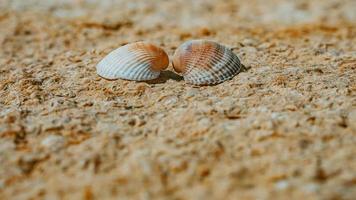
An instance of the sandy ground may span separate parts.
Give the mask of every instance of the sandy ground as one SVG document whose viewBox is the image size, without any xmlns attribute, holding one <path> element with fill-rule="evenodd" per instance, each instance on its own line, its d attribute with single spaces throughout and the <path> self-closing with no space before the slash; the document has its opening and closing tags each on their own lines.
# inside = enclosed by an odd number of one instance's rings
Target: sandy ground
<svg viewBox="0 0 356 200">
<path fill-rule="evenodd" d="M 0 0 L 0 199 L 219 199 L 356 199 L 356 0 L 295 1 L 270 0 L 228 1 L 209 0 L 181 1 L 44 1 Z M 170 56 L 183 41 L 196 38 L 211 39 L 232 47 L 247 69 L 230 80 L 215 86 L 194 87 L 185 83 L 180 76 L 174 73 L 171 66 L 157 80 L 148 82 L 108 81 L 97 76 L 95 66 L 108 52 L 127 43 L 142 40 L 153 42 L 165 49 Z"/>
</svg>

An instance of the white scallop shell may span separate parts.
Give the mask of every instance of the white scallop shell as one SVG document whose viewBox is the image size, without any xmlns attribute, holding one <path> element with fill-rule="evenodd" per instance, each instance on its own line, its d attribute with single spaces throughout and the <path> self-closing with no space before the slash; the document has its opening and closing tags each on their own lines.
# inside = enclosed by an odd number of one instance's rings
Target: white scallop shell
<svg viewBox="0 0 356 200">
<path fill-rule="evenodd" d="M 241 63 L 237 56 L 228 48 L 222 45 L 212 41 L 200 40 L 193 40 L 184 43 L 177 49 L 173 57 L 173 66 L 176 71 L 182 73 L 184 80 L 188 83 L 195 85 L 208 85 L 217 84 L 225 81 L 233 77 L 238 74 L 241 68 Z"/>
<path fill-rule="evenodd" d="M 167 54 L 161 48 L 157 47 L 152 44 L 143 42 L 136 42 L 118 48 L 110 53 L 99 62 L 96 67 L 98 75 L 104 78 L 109 79 L 124 79 L 129 80 L 142 81 L 155 79 L 160 75 L 160 71 L 168 67 L 169 61 Z"/>
</svg>

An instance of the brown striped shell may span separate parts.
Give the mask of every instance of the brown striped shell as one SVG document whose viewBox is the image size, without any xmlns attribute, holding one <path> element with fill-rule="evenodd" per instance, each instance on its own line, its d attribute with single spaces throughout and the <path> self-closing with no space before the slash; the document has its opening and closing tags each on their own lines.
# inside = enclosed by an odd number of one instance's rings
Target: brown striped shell
<svg viewBox="0 0 356 200">
<path fill-rule="evenodd" d="M 168 56 L 163 49 L 158 47 L 153 44 L 145 42 L 134 42 L 136 43 L 131 43 L 118 48 L 110 53 L 99 62 L 96 67 L 98 75 L 104 78 L 109 79 L 117 79 L 119 78 L 129 80 L 141 81 L 150 80 L 154 79 L 158 77 L 161 71 L 167 68 L 169 64 L 169 60 Z"/>
<path fill-rule="evenodd" d="M 206 85 L 217 84 L 225 81 L 233 77 L 240 72 L 241 64 L 237 56 L 228 48 L 218 43 L 212 41 L 202 40 L 192 40 L 184 43 L 175 51 L 173 58 L 173 66 L 176 72 L 183 74 L 184 80 L 188 83 L 195 85 Z"/>
</svg>

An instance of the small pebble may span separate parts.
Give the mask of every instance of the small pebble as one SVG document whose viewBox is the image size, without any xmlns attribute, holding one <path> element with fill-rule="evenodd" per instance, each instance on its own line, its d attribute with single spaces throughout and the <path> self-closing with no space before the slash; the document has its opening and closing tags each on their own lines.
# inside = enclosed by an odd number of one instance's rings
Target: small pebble
<svg viewBox="0 0 356 200">
<path fill-rule="evenodd" d="M 175 96 L 168 96 L 170 97 L 166 97 L 164 101 L 164 104 L 167 105 L 176 104 L 178 102 L 178 98 Z"/>
<path fill-rule="evenodd" d="M 48 136 L 44 139 L 41 141 L 41 145 L 46 148 L 50 149 L 54 151 L 56 151 L 64 147 L 66 143 L 65 138 L 63 136 L 55 135 L 52 135 Z"/>
<path fill-rule="evenodd" d="M 356 110 L 354 110 L 350 112 L 348 116 L 348 123 L 355 132 L 356 130 Z"/>
<path fill-rule="evenodd" d="M 5 182 L 5 180 L 1 179 L 0 182 L 0 189 L 4 189 L 6 185 Z"/>
<path fill-rule="evenodd" d="M 308 183 L 310 184 L 307 184 L 303 186 L 303 190 L 309 193 L 313 193 L 318 191 L 320 187 L 318 184 L 312 183 Z"/>
<path fill-rule="evenodd" d="M 196 96 L 199 92 L 199 90 L 195 88 L 191 88 L 189 89 L 188 89 L 185 96 L 189 98 L 190 97 Z"/>
<path fill-rule="evenodd" d="M 275 188 L 279 190 L 284 190 L 288 188 L 290 184 L 289 183 L 287 180 L 282 180 L 278 181 L 275 185 Z"/>
<path fill-rule="evenodd" d="M 271 43 L 265 42 L 267 43 L 263 43 L 257 47 L 260 49 L 267 49 L 273 46 Z"/>
<path fill-rule="evenodd" d="M 256 41 L 252 39 L 246 38 L 248 39 L 244 39 L 242 42 L 243 45 L 248 46 L 255 46 L 256 45 Z"/>
</svg>

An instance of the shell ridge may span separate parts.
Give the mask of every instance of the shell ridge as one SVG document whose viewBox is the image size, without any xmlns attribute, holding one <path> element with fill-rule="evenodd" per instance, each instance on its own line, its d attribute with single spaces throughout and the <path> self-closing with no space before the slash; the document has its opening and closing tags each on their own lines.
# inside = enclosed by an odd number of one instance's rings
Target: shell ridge
<svg viewBox="0 0 356 200">
<path fill-rule="evenodd" d="M 233 60 L 232 67 L 235 71 L 235 73 L 240 71 L 241 67 L 241 65 L 240 61 L 236 55 L 232 53 L 233 55 L 232 54 Z"/>
<path fill-rule="evenodd" d="M 128 69 L 131 65 L 132 64 L 130 63 L 135 61 L 135 56 L 130 54 L 125 55 L 127 56 L 121 56 L 121 55 L 116 58 L 117 65 L 113 73 L 114 74 L 120 78 L 121 78 L 126 75 L 126 73 Z"/>
<path fill-rule="evenodd" d="M 119 71 L 122 65 L 123 67 L 125 60 L 121 58 L 123 57 L 120 55 L 127 52 L 124 51 L 126 49 L 120 49 L 120 48 L 118 49 L 113 51 L 111 55 L 110 53 L 107 57 L 107 59 L 109 67 L 106 68 L 106 74 L 109 74 L 110 71 L 112 71 L 112 75 L 116 77 L 117 75 L 118 77 L 118 69 Z"/>
<path fill-rule="evenodd" d="M 145 60 L 141 59 L 145 56 L 145 54 L 137 52 L 130 52 L 132 53 L 132 57 L 131 59 L 127 58 L 124 58 L 126 61 L 125 65 L 122 67 L 122 71 L 131 78 L 133 77 L 132 74 L 134 72 L 140 68 L 140 65 L 145 64 L 146 64 Z"/>
<path fill-rule="evenodd" d="M 144 65 L 143 63 L 141 67 L 140 65 L 140 69 L 136 71 L 136 74 L 135 75 L 137 79 L 142 80 L 149 78 L 153 77 L 152 76 L 150 73 L 149 63 L 145 63 Z"/>
<path fill-rule="evenodd" d="M 113 69 L 112 73 L 116 76 L 120 76 L 120 69 L 124 66 L 126 65 L 126 61 L 125 56 L 123 58 L 122 54 L 125 54 L 126 55 L 126 52 L 124 51 L 123 50 L 121 54 L 121 52 L 117 54 L 117 56 L 113 58 L 112 63 L 112 65 L 111 65 Z M 131 56 L 131 55 L 127 55 L 128 56 L 132 57 Z"/>
<path fill-rule="evenodd" d="M 137 42 L 138 43 L 133 43 L 122 46 L 112 51 L 107 55 L 97 64 L 96 68 L 97 74 L 105 78 L 112 79 L 116 79 L 118 78 L 132 80 L 149 80 L 158 77 L 160 73 L 161 66 L 152 66 L 155 64 L 162 65 L 162 68 L 166 68 L 168 66 L 168 62 L 165 61 L 167 56 L 164 50 L 149 43 Z M 159 59 L 165 59 L 163 60 L 157 60 Z"/>
<path fill-rule="evenodd" d="M 119 57 L 118 51 L 115 50 L 112 52 L 102 60 L 99 64 L 99 68 L 103 76 L 105 76 L 109 78 L 113 78 L 115 77 L 115 73 L 110 73 L 110 71 L 114 70 L 115 66 L 116 68 L 115 62 L 116 64 L 117 57 Z"/>
<path fill-rule="evenodd" d="M 141 68 L 137 73 L 137 79 L 143 80 L 144 79 L 151 78 L 155 77 L 155 74 L 153 74 L 153 70 L 151 70 L 151 66 L 150 68 L 151 63 L 154 58 L 154 57 L 146 53 L 142 53 L 142 55 L 139 60 L 143 63 L 140 63 L 145 66 L 136 66 L 140 68 Z"/>
<path fill-rule="evenodd" d="M 233 53 L 230 49 L 223 45 L 212 41 L 202 40 L 194 40 L 183 43 L 176 51 L 174 57 L 173 64 L 177 66 L 177 68 L 183 75 L 186 82 L 189 83 L 198 85 L 215 84 L 223 82 L 233 77 L 240 72 L 241 66 L 240 60 L 237 55 Z M 191 46 L 191 49 L 186 47 Z"/>
<path fill-rule="evenodd" d="M 210 54 L 214 55 L 209 57 L 211 58 L 210 59 L 209 66 L 206 67 L 206 71 L 210 73 L 206 73 L 206 76 L 208 76 L 204 78 L 207 80 L 214 79 L 219 79 L 221 72 L 220 68 L 221 68 L 220 64 L 224 57 L 223 53 L 218 49 L 221 49 L 220 46 L 216 46 L 216 48 Z M 209 76 L 211 77 L 208 77 Z"/>
<path fill-rule="evenodd" d="M 213 73 L 217 73 L 219 77 L 220 73 L 221 75 L 221 70 L 226 63 L 227 62 L 226 58 L 226 54 L 224 50 L 220 48 L 220 50 L 217 50 L 213 53 L 218 55 L 216 56 L 212 56 L 212 64 L 211 69 Z"/>
<path fill-rule="evenodd" d="M 197 79 L 198 81 L 200 75 L 200 77 L 204 77 L 205 76 L 203 72 L 195 68 L 193 68 L 193 69 L 189 75 L 188 78 L 189 76 L 189 80 L 195 83 Z"/>
<path fill-rule="evenodd" d="M 236 75 L 240 70 L 240 67 L 237 56 L 234 56 L 228 64 L 230 65 L 228 65 L 230 68 L 230 73 L 228 73 L 228 74 L 225 78 L 225 80 L 229 79 Z"/>
<path fill-rule="evenodd" d="M 225 52 L 224 58 L 225 62 L 220 66 L 221 68 L 221 74 L 220 79 L 221 77 L 222 81 L 226 80 L 232 77 L 238 72 L 240 67 L 238 63 L 235 62 L 239 60 L 238 59 L 237 56 L 231 51 L 225 47 L 224 48 Z"/>
<path fill-rule="evenodd" d="M 150 75 L 151 72 L 153 72 L 150 67 L 151 61 L 154 57 L 146 53 L 146 52 L 142 50 L 135 53 L 136 58 L 131 60 L 134 61 L 138 60 L 140 62 L 131 62 L 127 64 L 125 71 L 127 72 L 126 76 L 131 77 L 129 78 L 140 80 L 144 80 L 152 78 L 156 76 L 157 75 L 153 74 Z"/>
<path fill-rule="evenodd" d="M 138 79 L 138 75 L 145 67 L 149 67 L 149 63 L 145 62 L 146 61 L 141 60 L 144 55 L 138 55 L 138 57 L 134 57 L 136 58 L 131 60 L 127 64 L 125 68 L 126 69 L 122 71 L 125 72 L 125 76 L 126 76 L 131 79 L 136 78 Z"/>
<path fill-rule="evenodd" d="M 231 75 L 233 72 L 233 68 L 231 66 L 232 61 L 233 63 L 233 58 L 229 52 L 225 51 L 224 61 L 225 61 L 222 65 L 221 63 L 221 68 L 224 73 L 221 74 L 224 76 L 224 74 L 225 73 L 229 73 L 227 74 Z"/>
<path fill-rule="evenodd" d="M 192 67 L 191 78 L 191 79 L 196 80 L 200 78 L 198 77 L 205 77 L 206 75 L 206 71 L 200 70 L 200 68 L 196 68 Z"/>
<path fill-rule="evenodd" d="M 199 68 L 204 69 L 207 71 L 210 71 L 211 66 L 208 65 L 211 63 L 211 54 L 213 54 L 214 53 L 210 50 L 212 49 L 202 49 L 204 50 L 200 51 L 198 56 L 196 56 L 194 62 L 193 66 L 199 66 Z M 206 73 L 200 73 L 200 71 L 203 72 L 202 70 L 196 70 L 196 71 L 193 78 L 196 79 L 198 79 L 203 76 L 203 77 L 201 80 L 209 79 L 208 78 L 207 76 L 215 76 L 211 74 L 204 72 Z M 209 59 L 206 61 L 208 62 L 206 65 L 204 61 L 205 59 Z"/>
<path fill-rule="evenodd" d="M 103 75 L 107 74 L 107 68 L 105 68 L 105 64 L 106 66 L 108 62 L 108 57 L 112 56 L 111 55 L 110 56 L 111 52 L 108 56 L 104 57 L 105 58 L 101 60 L 98 65 L 97 70 L 99 72 L 102 74 L 105 74 Z"/>
<path fill-rule="evenodd" d="M 149 66 L 149 64 L 142 63 L 140 66 L 137 66 L 138 69 L 134 72 L 132 76 L 134 76 L 139 80 L 145 79 L 143 78 L 150 76 L 148 75 L 148 71 L 147 69 Z"/>
<path fill-rule="evenodd" d="M 234 59 L 231 57 L 229 57 L 229 59 L 225 65 L 224 64 L 225 68 L 224 70 L 223 68 L 224 73 L 222 75 L 220 79 L 221 79 L 221 82 L 226 80 L 235 75 L 236 71 L 234 68 L 234 66 L 232 64 L 234 63 Z"/>
<path fill-rule="evenodd" d="M 146 79 L 146 77 L 149 78 L 156 78 L 156 73 L 152 72 L 153 71 L 149 69 L 151 68 L 144 68 L 144 70 L 142 70 L 142 72 L 137 76 L 141 79 Z"/>
</svg>

